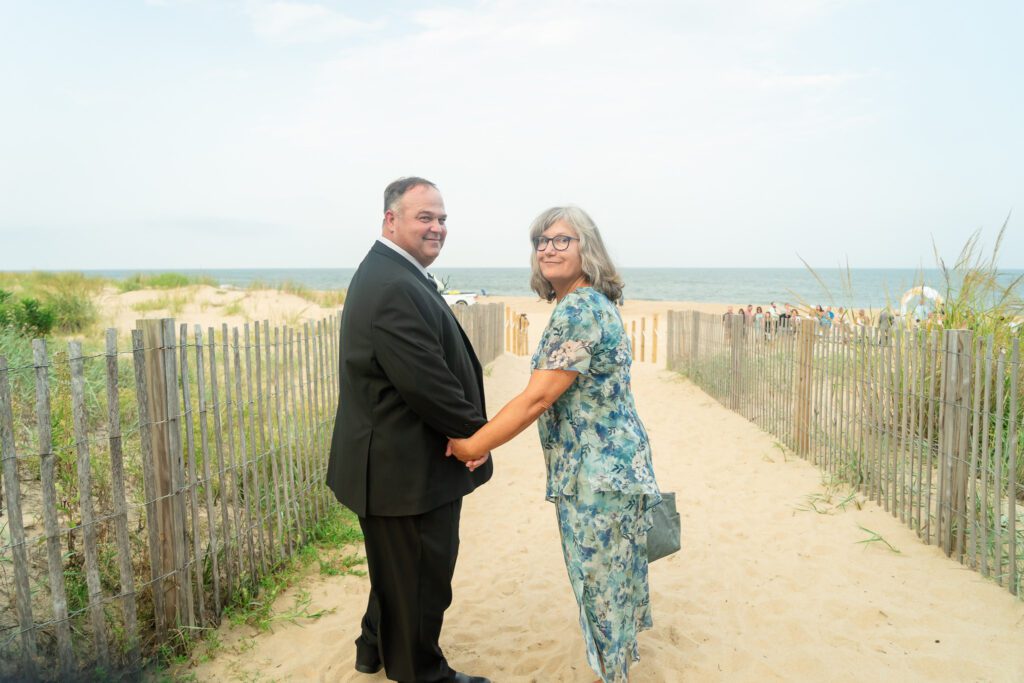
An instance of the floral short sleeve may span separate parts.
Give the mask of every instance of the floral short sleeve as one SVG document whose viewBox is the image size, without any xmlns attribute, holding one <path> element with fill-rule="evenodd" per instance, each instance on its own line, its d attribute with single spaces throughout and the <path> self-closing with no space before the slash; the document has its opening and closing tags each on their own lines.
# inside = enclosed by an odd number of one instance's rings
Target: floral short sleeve
<svg viewBox="0 0 1024 683">
<path fill-rule="evenodd" d="M 575 495 L 579 479 L 584 477 L 593 491 L 615 491 L 632 494 L 645 494 L 649 505 L 661 500 L 654 476 L 648 437 L 636 411 L 630 385 L 631 347 L 617 309 L 603 294 L 588 286 L 572 291 L 557 304 L 531 362 L 535 370 L 562 369 L 581 373 L 567 391 L 537 420 L 548 471 L 547 496 L 550 501 L 562 495 Z"/>
<path fill-rule="evenodd" d="M 589 373 L 593 356 L 601 341 L 602 333 L 597 317 L 593 312 L 578 305 L 560 306 L 553 314 L 534 359 L 534 369 L 552 369 L 571 370 L 585 375 Z"/>
</svg>

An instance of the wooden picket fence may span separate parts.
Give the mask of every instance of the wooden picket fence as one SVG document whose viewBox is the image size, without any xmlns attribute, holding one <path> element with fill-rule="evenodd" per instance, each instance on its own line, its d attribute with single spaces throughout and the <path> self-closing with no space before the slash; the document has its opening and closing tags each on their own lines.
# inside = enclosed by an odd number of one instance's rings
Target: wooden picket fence
<svg viewBox="0 0 1024 683">
<path fill-rule="evenodd" d="M 330 440 L 337 403 L 338 316 L 291 327 L 261 324 L 190 330 L 172 320 L 142 321 L 131 334 L 130 349 L 120 344 L 116 330 L 107 330 L 105 346 L 86 354 L 80 341 L 54 351 L 42 339 L 32 342 L 32 358 L 16 366 L 0 355 L 0 451 L 3 485 L 0 512 L 0 680 L 135 679 L 159 645 L 173 645 L 197 630 L 219 624 L 225 605 L 241 594 L 255 595 L 260 578 L 294 555 L 336 503 L 324 484 Z M 503 352 L 502 306 L 482 305 L 455 312 L 485 364 Z"/>
<path fill-rule="evenodd" d="M 632 359 L 636 361 L 657 363 L 659 342 L 659 314 L 654 314 L 649 329 L 646 316 L 639 319 L 639 333 L 636 319 L 622 321 L 629 336 L 632 350 Z M 526 315 L 506 306 L 505 311 L 505 350 L 514 355 L 526 356 L 532 353 L 529 343 L 529 333 L 530 323 Z"/>
<path fill-rule="evenodd" d="M 451 307 L 454 314 L 470 339 L 481 364 L 486 365 L 494 360 L 505 352 L 503 312 L 503 306 L 499 304 L 479 304 L 468 306 L 458 304 Z"/>
<path fill-rule="evenodd" d="M 1020 596 L 1024 562 L 1024 403 L 1019 338 L 1007 348 L 996 348 L 992 337 L 974 337 L 969 330 L 877 328 L 843 325 L 821 328 L 814 320 L 764 327 L 745 323 L 741 317 L 674 311 L 668 313 L 667 366 L 684 374 L 721 403 L 749 419 L 834 477 L 849 483 L 916 531 L 923 542 L 940 546 L 946 554 Z"/>
<path fill-rule="evenodd" d="M 516 311 L 510 307 L 505 306 L 505 350 L 511 354 L 521 356 L 530 355 L 529 340 L 529 330 L 530 324 L 527 315 Z"/>
<path fill-rule="evenodd" d="M 640 317 L 639 336 L 638 336 L 637 320 L 630 320 L 628 326 L 632 351 L 632 357 L 634 361 L 644 362 L 648 360 L 653 363 L 657 363 L 659 331 L 659 315 L 654 313 L 650 329 L 648 329 L 646 317 Z"/>
</svg>

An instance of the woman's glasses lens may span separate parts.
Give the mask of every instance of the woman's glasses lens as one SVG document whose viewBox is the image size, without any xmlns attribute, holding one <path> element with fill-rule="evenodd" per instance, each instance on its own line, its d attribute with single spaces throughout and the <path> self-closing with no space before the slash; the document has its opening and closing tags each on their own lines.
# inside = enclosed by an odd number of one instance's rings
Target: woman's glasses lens
<svg viewBox="0 0 1024 683">
<path fill-rule="evenodd" d="M 571 242 L 574 238 L 562 235 L 559 235 L 552 238 L 549 238 L 545 236 L 540 237 L 535 240 L 535 247 L 537 251 L 542 251 L 546 249 L 549 243 L 552 243 L 556 251 L 562 251 L 566 250 Z"/>
</svg>

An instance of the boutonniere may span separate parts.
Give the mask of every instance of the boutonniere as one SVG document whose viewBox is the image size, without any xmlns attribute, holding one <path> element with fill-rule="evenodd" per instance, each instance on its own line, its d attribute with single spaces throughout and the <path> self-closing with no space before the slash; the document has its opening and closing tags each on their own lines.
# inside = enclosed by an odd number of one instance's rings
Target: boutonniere
<svg viewBox="0 0 1024 683">
<path fill-rule="evenodd" d="M 431 273 L 427 272 L 427 276 L 431 281 L 437 289 L 439 293 L 443 293 L 445 288 L 443 283 Z"/>
</svg>

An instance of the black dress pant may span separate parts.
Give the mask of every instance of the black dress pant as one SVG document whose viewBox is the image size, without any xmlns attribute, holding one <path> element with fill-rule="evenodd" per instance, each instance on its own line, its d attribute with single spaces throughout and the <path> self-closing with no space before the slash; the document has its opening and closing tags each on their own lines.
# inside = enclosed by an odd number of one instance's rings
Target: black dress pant
<svg viewBox="0 0 1024 683">
<path fill-rule="evenodd" d="M 388 679 L 405 683 L 433 683 L 451 680 L 452 673 L 438 643 L 444 612 L 451 604 L 452 594 L 451 584 L 459 547 L 459 525 L 462 500 L 458 499 L 420 515 L 399 517 L 368 516 L 359 518 L 364 537 L 371 588 L 367 609 L 362 621 L 362 632 L 356 644 L 359 651 L 378 651 Z"/>
</svg>

